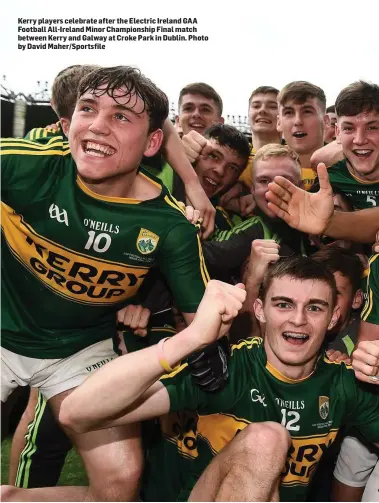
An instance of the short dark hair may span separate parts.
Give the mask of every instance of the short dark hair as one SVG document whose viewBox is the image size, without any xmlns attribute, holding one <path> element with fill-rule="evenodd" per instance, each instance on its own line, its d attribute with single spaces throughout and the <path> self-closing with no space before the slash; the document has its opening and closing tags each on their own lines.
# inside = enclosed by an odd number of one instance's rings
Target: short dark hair
<svg viewBox="0 0 379 503">
<path fill-rule="evenodd" d="M 312 259 L 322 264 L 333 274 L 338 272 L 349 279 L 351 283 L 353 292 L 354 294 L 361 286 L 361 280 L 363 273 L 363 266 L 359 257 L 350 250 L 337 246 L 331 246 L 317 251 L 317 252 L 312 255 Z"/>
<path fill-rule="evenodd" d="M 100 68 L 92 72 L 83 79 L 80 83 L 78 91 L 78 98 L 89 91 L 95 91 L 96 96 L 107 94 L 117 102 L 121 97 L 127 99 L 132 109 L 135 105 L 138 97 L 144 102 L 144 109 L 138 113 L 142 113 L 146 110 L 150 122 L 149 132 L 162 128 L 164 120 L 167 118 L 169 111 L 169 103 L 166 94 L 162 91 L 149 79 L 142 74 L 139 69 L 127 66 L 110 67 Z M 125 86 L 126 90 L 122 96 L 118 96 L 115 92 Z"/>
<path fill-rule="evenodd" d="M 276 95 L 276 97 L 279 93 L 279 90 L 271 86 L 261 86 L 252 91 L 249 100 L 249 106 L 253 97 L 258 94 L 267 94 L 271 93 Z"/>
<path fill-rule="evenodd" d="M 178 104 L 179 110 L 181 105 L 182 99 L 184 95 L 189 94 L 200 95 L 208 99 L 212 99 L 216 104 L 220 115 L 222 115 L 223 109 L 223 103 L 221 98 L 219 94 L 214 90 L 216 89 L 205 83 L 199 82 L 197 83 L 193 83 L 186 86 L 180 91 Z"/>
<path fill-rule="evenodd" d="M 283 106 L 289 102 L 293 102 L 296 104 L 303 104 L 310 98 L 317 98 L 322 107 L 324 112 L 326 108 L 326 97 L 324 91 L 319 87 L 306 81 L 295 81 L 288 84 L 279 92 L 278 97 L 278 103 Z"/>
<path fill-rule="evenodd" d="M 246 164 L 250 155 L 251 150 L 247 139 L 245 135 L 236 128 L 230 125 L 224 124 L 216 124 L 208 128 L 204 133 L 204 137 L 215 140 L 222 146 L 227 146 L 238 154 L 241 158 L 245 159 L 245 164 Z"/>
<path fill-rule="evenodd" d="M 335 105 L 332 105 L 328 107 L 327 106 L 326 113 L 334 113 L 335 115 L 336 111 Z"/>
<path fill-rule="evenodd" d="M 269 267 L 261 287 L 259 296 L 264 301 L 267 293 L 272 283 L 275 278 L 281 278 L 288 276 L 293 279 L 304 280 L 314 280 L 321 281 L 328 285 L 332 292 L 332 310 L 335 307 L 337 298 L 337 292 L 335 280 L 333 274 L 325 267 L 311 257 L 297 256 L 292 256 L 290 257 L 282 258 L 276 263 Z"/>
<path fill-rule="evenodd" d="M 355 116 L 363 112 L 368 113 L 374 111 L 379 113 L 379 87 L 378 85 L 360 80 L 351 84 L 343 89 L 339 94 L 336 100 L 336 112 L 338 117 L 345 116 Z"/>
<path fill-rule="evenodd" d="M 72 65 L 59 72 L 55 78 L 52 86 L 51 99 L 54 110 L 58 116 L 59 119 L 63 117 L 66 118 L 71 119 L 74 111 L 77 99 L 77 92 L 80 80 L 94 70 L 100 67 L 96 65 Z"/>
</svg>

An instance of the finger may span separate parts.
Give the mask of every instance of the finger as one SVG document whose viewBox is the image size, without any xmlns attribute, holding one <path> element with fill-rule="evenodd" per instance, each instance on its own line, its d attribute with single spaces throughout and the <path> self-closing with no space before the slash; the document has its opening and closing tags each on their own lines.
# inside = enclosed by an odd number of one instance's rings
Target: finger
<svg viewBox="0 0 379 503">
<path fill-rule="evenodd" d="M 203 215 L 200 214 L 201 217 L 203 217 L 202 230 L 202 239 L 206 239 L 213 233 L 215 225 L 215 219 L 216 211 L 212 206 L 212 208 L 206 211 L 205 211 Z"/>
<path fill-rule="evenodd" d="M 206 158 L 215 151 L 214 147 L 207 141 L 207 142 L 202 148 L 201 152 L 201 156 L 204 158 Z"/>
<path fill-rule="evenodd" d="M 288 212 L 282 209 L 275 204 L 271 202 L 268 202 L 268 207 L 275 215 L 283 220 L 288 224 L 290 224 L 291 220 L 291 218 Z"/>
<path fill-rule="evenodd" d="M 148 332 L 146 331 L 148 330 L 142 329 L 136 329 L 134 332 L 135 335 L 142 337 L 146 337 Z"/>
<path fill-rule="evenodd" d="M 379 372 L 379 368 L 376 366 L 372 366 L 368 364 L 361 361 L 356 360 L 353 358 L 352 366 L 355 371 L 359 371 L 368 376 L 378 376 Z"/>
<path fill-rule="evenodd" d="M 377 366 L 379 362 L 379 361 L 378 357 L 374 354 L 370 354 L 358 348 L 353 354 L 353 360 L 362 362 L 372 366 Z"/>
<path fill-rule="evenodd" d="M 377 377 L 368 376 L 363 373 L 359 371 L 355 371 L 355 377 L 359 380 L 363 382 L 367 382 L 367 383 L 379 385 L 379 379 L 375 378 Z"/>
<path fill-rule="evenodd" d="M 246 210 L 243 210 L 243 215 L 241 216 L 247 216 L 253 213 L 254 208 L 255 210 L 256 204 L 257 203 L 253 202 L 244 209 Z"/>
<path fill-rule="evenodd" d="M 181 201 L 177 201 L 178 204 L 183 211 L 185 211 L 185 207 L 186 207 L 185 203 Z"/>
<path fill-rule="evenodd" d="M 187 220 L 189 220 L 191 223 L 193 220 L 194 212 L 194 208 L 191 206 L 186 206 L 185 209 L 185 213 Z"/>
<path fill-rule="evenodd" d="M 331 193 L 332 191 L 331 184 L 330 186 L 329 180 L 328 171 L 325 164 L 324 163 L 320 163 L 317 167 L 317 171 L 319 182 L 320 187 L 320 191 L 326 191 Z"/>
<path fill-rule="evenodd" d="M 378 360 L 379 356 L 379 340 L 373 340 L 371 341 L 360 341 L 355 352 L 354 351 L 354 355 L 355 357 L 357 353 L 360 357 L 362 352 L 363 360 L 366 354 L 371 355 L 377 358 Z"/>
<path fill-rule="evenodd" d="M 274 176 L 274 181 L 269 184 L 270 191 L 271 189 L 270 185 L 272 184 L 272 183 L 290 194 L 296 193 L 299 189 L 298 187 L 297 187 L 291 182 L 287 179 L 282 176 L 276 176 L 275 178 Z"/>
<path fill-rule="evenodd" d="M 124 308 L 120 310 L 117 313 L 117 322 L 123 324 L 124 322 L 124 317 L 126 309 L 127 308 Z"/>
<path fill-rule="evenodd" d="M 196 224 L 199 223 L 201 224 L 203 222 L 203 218 L 200 217 L 200 211 L 195 209 L 193 213 L 193 218 L 192 223 Z"/>
<path fill-rule="evenodd" d="M 328 355 L 329 360 L 334 362 L 338 360 L 338 358 L 342 356 L 342 353 L 340 351 L 336 350 L 332 352 L 330 356 Z"/>
<path fill-rule="evenodd" d="M 145 308 L 143 308 L 141 314 L 139 324 L 139 329 L 146 329 L 151 313 L 149 309 Z"/>
<path fill-rule="evenodd" d="M 289 202 L 290 201 L 292 196 L 290 191 L 275 182 L 270 182 L 268 185 L 268 192 L 272 192 L 274 194 L 281 200 L 285 202 Z M 277 178 L 282 178 L 280 177 L 275 177 L 275 181 L 276 179 Z M 285 180 L 284 177 L 283 180 Z"/>
<path fill-rule="evenodd" d="M 139 328 L 140 324 L 141 315 L 142 311 L 142 306 L 135 306 L 135 309 L 132 314 L 131 320 L 129 325 L 131 329 L 135 330 L 135 329 Z"/>
<path fill-rule="evenodd" d="M 266 200 L 274 204 L 279 208 L 285 210 L 283 211 L 288 211 L 288 205 L 289 201 L 287 202 L 279 196 L 270 190 L 265 193 L 265 196 Z"/>
<path fill-rule="evenodd" d="M 133 320 L 133 315 L 135 311 L 136 306 L 132 305 L 128 305 L 130 306 L 127 306 L 124 313 L 124 317 L 123 324 L 127 326 L 131 326 L 132 318 Z"/>
</svg>

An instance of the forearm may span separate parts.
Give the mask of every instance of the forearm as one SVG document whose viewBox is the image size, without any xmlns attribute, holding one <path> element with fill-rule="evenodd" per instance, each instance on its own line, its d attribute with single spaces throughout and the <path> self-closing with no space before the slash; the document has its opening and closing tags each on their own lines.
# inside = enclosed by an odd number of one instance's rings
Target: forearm
<svg viewBox="0 0 379 503">
<path fill-rule="evenodd" d="M 69 425 L 74 424 L 85 431 L 99 425 L 103 425 L 108 421 L 123 415 L 131 414 L 140 404 L 139 399 L 149 387 L 161 377 L 164 371 L 159 361 L 156 347 L 155 345 L 148 348 L 118 357 L 98 370 L 64 400 L 61 410 L 60 419 L 63 424 Z M 167 340 L 164 345 L 164 354 L 169 365 L 173 367 L 184 358 L 198 349 L 192 328 L 188 326 L 185 330 Z"/>
<path fill-rule="evenodd" d="M 350 240 L 355 242 L 372 243 L 375 241 L 375 235 L 379 228 L 379 207 L 375 207 L 353 212 L 345 212 L 335 211 L 327 228 L 325 234 L 334 238 Z"/>
<path fill-rule="evenodd" d="M 164 156 L 170 165 L 182 180 L 185 185 L 195 183 L 200 183 L 196 173 L 187 157 L 180 138 L 170 120 L 166 119 L 163 126 L 164 138 L 164 142 L 163 146 Z"/>
</svg>

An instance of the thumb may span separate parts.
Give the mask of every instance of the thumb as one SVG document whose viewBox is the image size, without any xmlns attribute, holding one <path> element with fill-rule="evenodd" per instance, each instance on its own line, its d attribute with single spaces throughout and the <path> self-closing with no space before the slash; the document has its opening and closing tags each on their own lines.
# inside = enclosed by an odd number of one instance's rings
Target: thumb
<svg viewBox="0 0 379 503">
<path fill-rule="evenodd" d="M 320 190 L 321 191 L 323 191 L 332 192 L 332 188 L 329 182 L 328 170 L 327 169 L 325 164 L 323 163 L 319 163 L 317 167 L 317 172 L 319 180 Z"/>
</svg>

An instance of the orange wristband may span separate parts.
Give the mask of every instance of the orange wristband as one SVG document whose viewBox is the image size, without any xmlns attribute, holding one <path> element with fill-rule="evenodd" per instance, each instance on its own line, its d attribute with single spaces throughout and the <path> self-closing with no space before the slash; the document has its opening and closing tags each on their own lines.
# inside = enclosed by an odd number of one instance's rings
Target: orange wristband
<svg viewBox="0 0 379 503">
<path fill-rule="evenodd" d="M 162 367 L 166 373 L 170 373 L 176 370 L 179 366 L 178 364 L 175 368 L 171 367 L 166 358 L 163 351 L 163 346 L 165 341 L 171 337 L 167 337 L 160 340 L 157 345 L 157 354 L 159 362 Z"/>
</svg>

